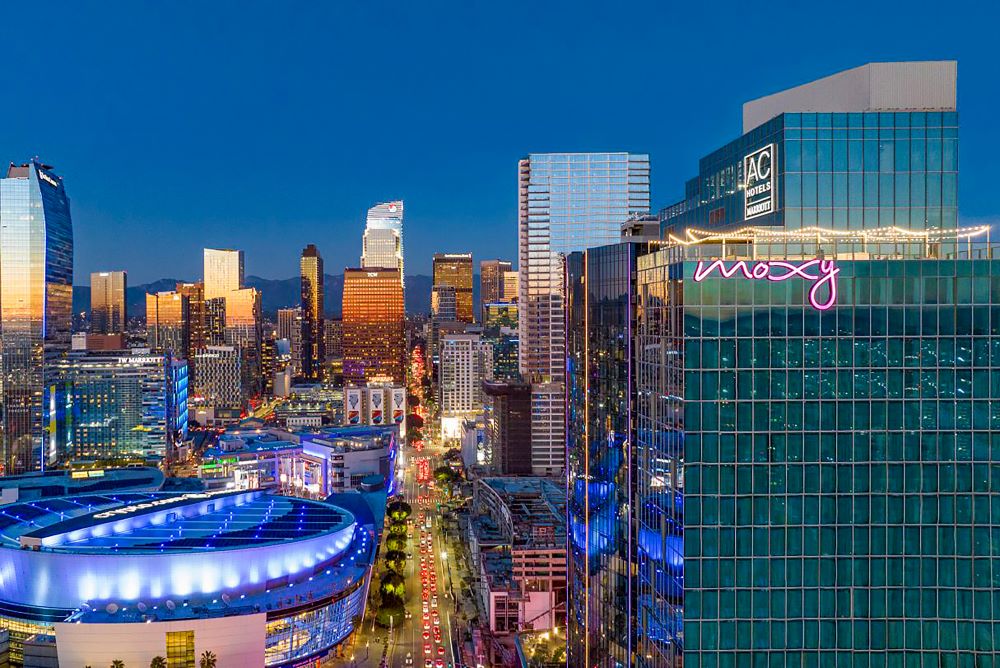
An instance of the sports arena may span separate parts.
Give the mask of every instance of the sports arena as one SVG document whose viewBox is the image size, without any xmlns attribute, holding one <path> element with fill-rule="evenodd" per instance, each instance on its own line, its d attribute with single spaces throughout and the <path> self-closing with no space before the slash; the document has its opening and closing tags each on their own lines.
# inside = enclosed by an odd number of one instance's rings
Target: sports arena
<svg viewBox="0 0 1000 668">
<path fill-rule="evenodd" d="M 218 658 L 218 667 L 309 665 L 347 637 L 363 613 L 376 537 L 374 516 L 363 501 L 341 504 L 274 495 L 265 491 L 89 494 L 10 504 L 0 509 L 0 626 L 11 630 L 11 659 L 18 661 L 20 644 L 35 634 L 54 636 L 60 666 L 108 665 L 117 658 L 127 665 L 148 665 L 155 655 L 167 658 L 169 665 L 192 665 L 207 650 Z"/>
</svg>

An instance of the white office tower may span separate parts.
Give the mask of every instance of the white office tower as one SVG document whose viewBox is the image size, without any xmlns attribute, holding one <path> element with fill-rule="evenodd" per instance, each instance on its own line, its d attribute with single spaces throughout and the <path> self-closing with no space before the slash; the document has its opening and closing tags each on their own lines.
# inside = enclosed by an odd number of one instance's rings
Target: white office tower
<svg viewBox="0 0 1000 668">
<path fill-rule="evenodd" d="M 399 269 L 401 282 L 405 284 L 404 273 L 402 225 L 403 221 L 403 200 L 377 204 L 370 208 L 367 214 L 366 227 L 363 238 L 363 250 L 361 260 L 361 268 L 374 268 Z"/>
<path fill-rule="evenodd" d="M 565 374 L 566 370 L 566 343 L 564 259 L 566 254 L 616 242 L 620 239 L 622 226 L 632 216 L 649 212 L 649 156 L 644 154 L 614 153 L 530 154 L 519 162 L 519 255 L 518 259 L 519 345 L 519 369 L 525 381 L 532 383 L 532 470 L 537 475 L 561 474 L 564 468 L 566 441 Z"/>
<path fill-rule="evenodd" d="M 482 387 L 482 380 L 492 380 L 493 359 L 491 342 L 483 342 L 478 334 L 449 334 L 442 337 L 440 348 L 440 398 L 442 438 L 460 438 L 462 420 L 476 416 L 483 412 L 484 397 Z"/>
</svg>

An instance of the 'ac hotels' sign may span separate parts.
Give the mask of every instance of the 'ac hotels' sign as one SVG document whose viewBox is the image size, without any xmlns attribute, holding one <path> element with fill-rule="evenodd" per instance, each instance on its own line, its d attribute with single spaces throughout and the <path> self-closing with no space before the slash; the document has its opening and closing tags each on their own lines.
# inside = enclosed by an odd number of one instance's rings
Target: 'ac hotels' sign
<svg viewBox="0 0 1000 668">
<path fill-rule="evenodd" d="M 744 157 L 745 203 L 744 219 L 747 220 L 771 213 L 774 209 L 775 177 L 775 144 L 770 144 Z"/>
</svg>

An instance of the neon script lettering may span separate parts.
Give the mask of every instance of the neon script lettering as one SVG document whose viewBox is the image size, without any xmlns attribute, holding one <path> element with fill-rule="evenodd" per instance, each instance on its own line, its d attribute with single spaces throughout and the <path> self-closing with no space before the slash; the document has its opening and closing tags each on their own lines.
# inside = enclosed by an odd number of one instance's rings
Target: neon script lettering
<svg viewBox="0 0 1000 668">
<path fill-rule="evenodd" d="M 722 277 L 730 278 L 741 272 L 745 278 L 780 282 L 796 276 L 813 283 L 808 294 L 810 305 L 817 310 L 826 310 L 832 307 L 836 301 L 837 293 L 837 275 L 840 271 L 832 260 L 815 259 L 799 264 L 776 260 L 756 262 L 750 265 L 745 261 L 736 261 L 727 268 L 723 260 L 715 260 L 707 264 L 699 260 L 694 273 L 694 282 L 701 282 L 717 269 Z M 820 301 L 819 294 L 824 285 L 828 287 L 826 301 Z"/>
</svg>

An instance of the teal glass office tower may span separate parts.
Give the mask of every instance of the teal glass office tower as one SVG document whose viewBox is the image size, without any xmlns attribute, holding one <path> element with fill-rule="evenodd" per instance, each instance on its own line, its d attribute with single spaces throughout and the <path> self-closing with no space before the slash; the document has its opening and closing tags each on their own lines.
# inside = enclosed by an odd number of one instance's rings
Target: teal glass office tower
<svg viewBox="0 0 1000 668">
<path fill-rule="evenodd" d="M 15 474 L 39 469 L 58 460 L 61 456 L 46 426 L 55 403 L 50 395 L 56 380 L 54 362 L 69 350 L 72 320 L 73 241 L 69 202 L 62 181 L 48 166 L 34 160 L 19 166 L 11 164 L 4 178 L 0 178 L 0 396 L 2 427 L 0 439 L 0 474 Z"/>
<path fill-rule="evenodd" d="M 666 556 L 640 551 L 640 656 L 646 665 L 749 666 L 871 667 L 992 666 L 1000 662 L 1000 464 L 1000 347 L 1000 266 L 981 243 L 988 230 L 957 227 L 957 116 L 955 112 L 954 63 L 872 64 L 745 105 L 743 137 L 703 160 L 698 178 L 689 182 L 685 200 L 661 214 L 667 247 L 639 258 L 637 327 L 639 535 L 664 535 L 664 517 L 683 518 L 683 605 L 659 583 Z M 645 504 L 665 489 L 684 495 L 682 508 Z M 680 434 L 681 448 L 665 447 L 654 434 Z"/>
</svg>

